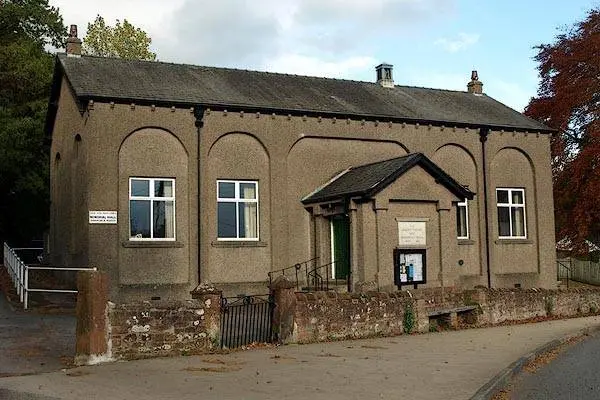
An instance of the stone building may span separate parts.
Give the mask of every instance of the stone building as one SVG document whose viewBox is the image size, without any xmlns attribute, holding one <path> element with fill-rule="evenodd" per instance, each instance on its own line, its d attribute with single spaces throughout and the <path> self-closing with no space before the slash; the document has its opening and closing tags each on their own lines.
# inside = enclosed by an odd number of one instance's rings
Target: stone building
<svg viewBox="0 0 600 400">
<path fill-rule="evenodd" d="M 79 56 L 79 40 L 72 34 L 65 54 L 57 56 L 46 131 L 51 138 L 51 224 L 48 250 L 51 262 L 58 266 L 94 266 L 109 273 L 113 299 L 182 298 L 200 282 L 210 281 L 230 293 L 264 292 L 268 273 L 308 259 L 325 266 L 331 277 L 349 278 L 351 291 L 360 282 L 369 282 L 382 290 L 395 290 L 397 286 L 431 286 L 552 287 L 556 285 L 550 146 L 552 130 L 485 95 L 475 72 L 465 92 L 395 85 L 392 66 L 384 63 L 376 68 L 376 83 L 199 66 Z"/>
</svg>

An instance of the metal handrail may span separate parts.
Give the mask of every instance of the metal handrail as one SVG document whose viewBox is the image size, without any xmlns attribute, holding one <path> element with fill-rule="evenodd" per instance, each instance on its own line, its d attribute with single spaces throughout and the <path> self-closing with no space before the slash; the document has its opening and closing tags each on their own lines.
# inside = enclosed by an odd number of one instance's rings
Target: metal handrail
<svg viewBox="0 0 600 400">
<path fill-rule="evenodd" d="M 29 270 L 43 270 L 66 271 L 96 271 L 98 268 L 74 268 L 70 267 L 66 268 L 37 266 L 29 266 L 20 259 L 16 252 L 18 250 L 29 250 L 42 251 L 42 248 L 12 248 L 4 241 L 4 264 L 7 269 L 8 273 L 11 278 L 24 309 L 28 309 L 28 302 L 29 292 L 69 293 L 78 293 L 78 290 L 58 289 L 29 288 Z"/>
<path fill-rule="evenodd" d="M 567 273 L 566 284 L 568 290 L 569 287 L 569 282 L 570 278 L 572 275 L 572 269 L 559 260 L 556 260 L 557 264 L 557 266 L 566 269 Z M 557 276 L 558 274 L 560 279 L 560 276 L 558 268 L 557 269 Z"/>
<path fill-rule="evenodd" d="M 348 286 L 350 276 L 349 274 L 344 278 L 336 278 L 333 272 L 332 267 L 338 262 L 333 261 L 328 263 L 321 265 L 308 272 L 308 276 L 312 279 L 308 279 L 308 285 L 306 290 L 311 291 L 311 290 L 320 291 L 327 291 L 332 289 L 331 285 L 337 286 L 343 282 Z"/>
<path fill-rule="evenodd" d="M 300 290 L 301 286 L 301 282 L 303 278 L 306 278 L 306 282 L 308 282 L 309 276 L 309 271 L 311 270 L 312 266 L 317 264 L 319 257 L 314 258 L 300 262 L 288 267 L 268 272 L 269 282 L 269 286 L 272 284 L 274 276 L 292 276 L 295 280 L 297 290 Z"/>
</svg>

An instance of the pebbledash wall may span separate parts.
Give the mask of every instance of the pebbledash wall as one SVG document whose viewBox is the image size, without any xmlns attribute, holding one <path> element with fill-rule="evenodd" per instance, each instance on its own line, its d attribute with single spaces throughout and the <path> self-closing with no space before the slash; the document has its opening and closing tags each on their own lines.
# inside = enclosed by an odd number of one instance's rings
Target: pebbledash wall
<svg viewBox="0 0 600 400">
<path fill-rule="evenodd" d="M 188 68 L 171 64 L 91 57 L 58 56 L 47 130 L 51 138 L 51 212 L 49 262 L 57 266 L 95 266 L 111 275 L 111 299 L 118 301 L 161 299 L 182 300 L 199 282 L 212 282 L 231 294 L 264 292 L 268 273 L 318 256 L 323 264 L 332 261 L 331 230 L 321 204 L 314 204 L 310 213 L 300 201 L 346 168 L 421 152 L 477 196 L 467 205 L 469 239 L 457 239 L 455 200 L 435 198 L 436 180 L 417 170 L 402 178 L 403 190 L 381 192 L 375 202 L 349 204 L 351 245 L 348 249 L 352 283 L 375 281 L 381 290 L 393 291 L 393 249 L 399 246 L 398 219 L 426 220 L 427 281 L 424 287 L 488 285 L 494 287 L 556 287 L 554 223 L 552 209 L 552 178 L 550 164 L 550 129 L 527 119 L 480 93 L 465 93 L 404 87 L 383 88 L 379 84 L 216 69 L 205 80 L 219 92 L 246 88 L 259 77 L 265 85 L 255 100 L 272 95 L 286 99 L 292 109 L 271 104 L 236 106 L 235 97 L 223 104 L 212 104 L 203 99 L 172 100 L 177 91 L 167 81 L 151 80 L 162 74 L 154 68 Z M 140 241 L 130 238 L 129 181 L 131 177 L 175 179 L 175 240 Z M 258 181 L 258 240 L 219 240 L 218 228 L 217 180 Z M 495 188 L 517 188 L 525 191 L 525 237 L 499 238 Z M 384 118 L 382 114 L 393 99 L 410 98 L 415 89 L 432 106 L 430 120 L 414 120 L 403 117 L 408 105 Z M 344 94 L 361 101 L 381 99 L 379 108 L 342 115 L 335 109 L 310 112 L 319 101 L 345 104 Z M 89 211 L 118 211 L 115 223 L 89 223 Z M 118 82 L 129 75 L 146 86 L 131 85 L 133 99 L 126 96 Z M 465 119 L 453 99 L 462 99 L 463 108 L 481 108 L 479 118 Z M 293 94 L 307 88 L 316 103 L 300 106 Z M 195 67 L 181 76 L 186 86 L 195 86 L 191 78 L 205 69 Z M 236 75 L 235 82 L 210 78 L 213 73 Z M 150 89 L 156 84 L 168 98 L 156 98 Z M 499 118 L 504 124 L 491 123 Z"/>
<path fill-rule="evenodd" d="M 272 292 L 275 304 L 273 319 L 274 340 L 280 343 L 304 343 L 428 332 L 433 322 L 446 322 L 456 328 L 466 325 L 478 327 L 550 317 L 557 318 L 598 314 L 600 310 L 600 289 L 486 289 L 463 290 L 443 288 L 419 289 L 392 293 L 380 292 L 352 293 L 321 292 L 307 293 L 295 292 L 295 286 L 282 279 L 274 282 Z M 132 359 L 209 353 L 220 349 L 221 292 L 208 285 L 198 287 L 192 293 L 192 299 L 183 301 L 146 301 L 123 304 L 117 304 L 107 301 L 108 288 L 106 274 L 99 272 L 82 272 L 79 278 L 77 345 L 76 364 L 88 364 L 123 359 Z"/>
</svg>

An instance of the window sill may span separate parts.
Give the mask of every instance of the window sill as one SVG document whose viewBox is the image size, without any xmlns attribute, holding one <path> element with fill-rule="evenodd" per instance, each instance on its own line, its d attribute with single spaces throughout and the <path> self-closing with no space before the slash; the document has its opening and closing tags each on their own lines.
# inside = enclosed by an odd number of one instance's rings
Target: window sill
<svg viewBox="0 0 600 400">
<path fill-rule="evenodd" d="M 211 247 L 224 248 L 236 248 L 247 247 L 251 248 L 256 247 L 267 247 L 267 242 L 261 241 L 223 241 L 215 240 L 211 242 Z"/>
<path fill-rule="evenodd" d="M 144 241 L 139 240 L 139 241 L 122 241 L 122 247 L 127 248 L 180 248 L 185 247 L 183 243 L 179 241 Z"/>
<path fill-rule="evenodd" d="M 475 241 L 470 239 L 458 239 L 458 245 L 474 245 L 475 243 Z"/>
<path fill-rule="evenodd" d="M 495 244 L 505 245 L 512 244 L 534 244 L 533 240 L 527 239 L 497 239 L 496 241 L 495 239 Z"/>
</svg>

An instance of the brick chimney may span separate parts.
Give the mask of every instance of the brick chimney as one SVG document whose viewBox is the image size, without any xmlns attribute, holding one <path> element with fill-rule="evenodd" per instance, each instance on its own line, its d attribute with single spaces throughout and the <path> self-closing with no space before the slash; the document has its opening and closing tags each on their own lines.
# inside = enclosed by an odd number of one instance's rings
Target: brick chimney
<svg viewBox="0 0 600 400">
<path fill-rule="evenodd" d="M 482 87 L 483 89 L 483 84 L 478 78 L 478 74 L 476 70 L 474 70 L 473 72 L 472 70 L 471 80 L 467 85 L 468 92 L 471 93 L 478 95 L 481 95 L 483 92 Z"/>
<path fill-rule="evenodd" d="M 77 25 L 70 25 L 69 35 L 67 39 L 66 48 L 66 52 L 67 56 L 76 57 L 81 57 L 82 41 L 77 36 Z"/>
<path fill-rule="evenodd" d="M 393 88 L 394 84 L 392 72 L 393 70 L 393 65 L 384 63 L 382 63 L 376 67 L 376 71 L 377 83 L 383 87 Z"/>
</svg>

